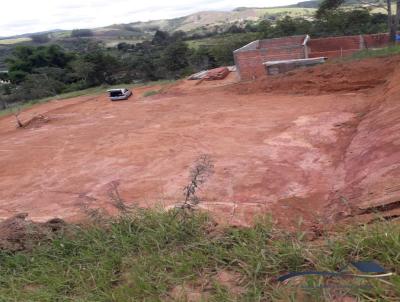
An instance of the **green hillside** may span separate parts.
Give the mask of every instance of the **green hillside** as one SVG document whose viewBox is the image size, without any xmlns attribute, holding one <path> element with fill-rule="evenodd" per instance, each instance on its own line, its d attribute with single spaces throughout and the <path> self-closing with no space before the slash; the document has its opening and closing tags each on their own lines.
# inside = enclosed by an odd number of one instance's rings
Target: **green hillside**
<svg viewBox="0 0 400 302">
<path fill-rule="evenodd" d="M 196 13 L 183 17 L 165 20 L 156 20 L 145 22 L 134 22 L 126 24 L 116 24 L 105 27 L 96 28 L 92 29 L 96 38 L 108 42 L 125 40 L 132 41 L 139 41 L 144 40 L 153 34 L 157 29 L 170 32 L 181 30 L 190 33 L 202 32 L 215 29 L 215 27 L 226 28 L 233 24 L 258 21 L 265 18 L 276 19 L 285 16 L 297 17 L 304 16 L 312 16 L 316 8 L 308 6 L 306 2 L 297 6 L 266 8 L 238 8 L 231 11 L 205 11 Z M 13 37 L 3 38 L 0 39 L 0 45 L 7 45 L 25 42 L 29 42 L 32 33 Z M 58 30 L 55 32 L 50 32 L 49 37 L 53 40 L 57 40 L 70 37 L 71 31 L 62 31 Z"/>
</svg>

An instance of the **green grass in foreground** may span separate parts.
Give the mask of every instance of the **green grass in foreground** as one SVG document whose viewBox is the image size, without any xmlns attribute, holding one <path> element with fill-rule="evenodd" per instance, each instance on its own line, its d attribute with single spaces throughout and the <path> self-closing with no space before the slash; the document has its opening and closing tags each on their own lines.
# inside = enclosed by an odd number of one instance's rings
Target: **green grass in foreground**
<svg viewBox="0 0 400 302">
<path fill-rule="evenodd" d="M 36 104 L 44 103 L 53 100 L 63 100 L 77 97 L 86 95 L 90 95 L 97 96 L 95 95 L 105 94 L 107 89 L 117 88 L 122 87 L 133 88 L 138 87 L 142 87 L 144 86 L 149 87 L 157 85 L 167 85 L 176 82 L 172 80 L 161 80 L 159 81 L 149 82 L 138 84 L 119 84 L 108 86 L 104 85 L 90 88 L 82 90 L 74 91 L 54 96 L 47 97 L 42 99 L 34 100 L 29 101 L 21 103 L 16 103 L 11 105 L 10 108 L 4 110 L 0 110 L 0 117 L 2 116 L 11 114 L 17 107 L 21 110 L 27 109 Z"/>
<path fill-rule="evenodd" d="M 74 227 L 50 241 L 43 242 L 31 251 L 12 253 L 0 251 L 0 301 L 187 301 L 187 296 L 177 294 L 182 287 L 193 293 L 201 293 L 203 301 L 330 301 L 341 295 L 355 297 L 362 301 L 398 301 L 400 294 L 400 277 L 396 275 L 383 281 L 373 280 L 356 281 L 352 280 L 324 280 L 331 284 L 348 286 L 358 284 L 364 287 L 319 289 L 301 289 L 301 286 L 319 286 L 325 284 L 320 277 L 305 277 L 286 284 L 278 284 L 273 278 L 289 271 L 302 271 L 310 269 L 337 271 L 351 261 L 374 259 L 393 272 L 400 273 L 400 224 L 386 222 L 360 227 L 323 237 L 315 241 L 308 241 L 303 233 L 291 234 L 275 229 L 267 218 L 261 221 L 251 228 L 230 228 L 216 230 L 207 216 L 198 214 L 185 220 L 173 213 L 153 210 L 140 210 L 133 214 L 105 224 L 94 224 L 89 227 Z M 234 283 L 215 277 L 223 271 L 238 277 Z"/>
</svg>

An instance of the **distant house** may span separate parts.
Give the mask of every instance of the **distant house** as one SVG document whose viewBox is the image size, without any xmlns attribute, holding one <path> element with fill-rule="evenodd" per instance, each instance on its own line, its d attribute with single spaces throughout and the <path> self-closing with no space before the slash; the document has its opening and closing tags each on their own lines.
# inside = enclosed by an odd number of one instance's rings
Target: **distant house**
<svg viewBox="0 0 400 302">
<path fill-rule="evenodd" d="M 241 81 L 251 80 L 266 75 L 266 71 L 264 63 L 276 61 L 304 59 L 321 57 L 332 58 L 340 57 L 350 55 L 363 49 L 384 47 L 389 41 L 389 35 L 385 33 L 381 34 L 350 36 L 333 37 L 314 39 L 307 35 L 303 35 L 254 41 L 239 49 L 234 51 L 234 58 Z"/>
</svg>

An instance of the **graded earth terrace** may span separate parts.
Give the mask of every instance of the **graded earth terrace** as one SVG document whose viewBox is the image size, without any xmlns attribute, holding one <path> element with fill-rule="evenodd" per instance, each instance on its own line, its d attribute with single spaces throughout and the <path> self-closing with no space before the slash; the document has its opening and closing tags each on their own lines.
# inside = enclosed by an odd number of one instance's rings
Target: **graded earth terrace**
<svg viewBox="0 0 400 302">
<path fill-rule="evenodd" d="M 246 225 L 251 223 L 256 215 L 269 213 L 284 226 L 297 224 L 301 217 L 308 224 L 332 223 L 350 217 L 356 213 L 367 215 L 369 209 L 389 205 L 386 209 L 390 215 L 398 215 L 400 194 L 400 86 L 399 57 L 394 57 L 339 64 L 331 64 L 294 72 L 271 79 L 262 78 L 252 83 L 238 83 L 236 73 L 231 73 L 227 79 L 215 82 L 180 81 L 175 84 L 157 88 L 161 93 L 146 97 L 142 94 L 155 88 L 134 88 L 134 97 L 124 102 L 110 102 L 106 95 L 81 97 L 65 100 L 56 100 L 35 106 L 19 115 L 25 121 L 34 118 L 27 128 L 16 129 L 14 116 L 0 118 L 0 219 L 26 211 L 33 220 L 44 221 L 54 217 L 76 222 L 85 216 L 84 209 L 100 207 L 112 212 L 108 192 L 110 184 L 118 181 L 121 196 L 129 203 L 145 207 L 171 207 L 182 200 L 183 187 L 187 184 L 190 167 L 199 155 L 208 154 L 215 162 L 215 172 L 202 189 L 200 207 L 211 212 L 217 219 L 231 224 Z"/>
</svg>

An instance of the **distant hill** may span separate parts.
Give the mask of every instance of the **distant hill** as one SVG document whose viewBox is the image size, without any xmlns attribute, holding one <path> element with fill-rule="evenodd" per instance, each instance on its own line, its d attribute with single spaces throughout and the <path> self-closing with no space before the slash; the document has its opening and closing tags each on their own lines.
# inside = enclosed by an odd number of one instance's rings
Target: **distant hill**
<svg viewBox="0 0 400 302">
<path fill-rule="evenodd" d="M 303 1 L 293 5 L 278 7 L 261 8 L 259 7 L 240 7 L 230 11 L 204 11 L 178 18 L 162 20 L 156 20 L 144 22 L 134 22 L 126 24 L 118 24 L 92 29 L 94 33 L 94 37 L 112 46 L 122 41 L 129 43 L 133 43 L 145 40 L 151 38 L 155 31 L 158 29 L 170 32 L 181 30 L 190 34 L 201 33 L 218 30 L 222 31 L 234 24 L 238 24 L 248 22 L 255 22 L 265 18 L 274 20 L 287 15 L 294 17 L 298 17 L 302 16 L 311 17 L 315 12 L 322 0 L 313 0 L 309 1 Z M 66 30 L 57 29 L 44 32 L 36 33 L 30 33 L 9 37 L 0 37 L 0 45 L 7 45 L 29 41 L 29 37 L 36 34 L 48 34 L 52 40 L 64 39 L 70 36 L 71 30 Z M 348 5 L 356 5 L 362 3 L 358 0 L 346 0 Z M 377 3 L 382 0 L 376 0 Z"/>
<path fill-rule="evenodd" d="M 0 37 L 0 40 L 9 39 L 15 39 L 28 38 L 33 35 L 52 34 L 54 34 L 60 32 L 65 32 L 65 30 L 59 29 L 55 29 L 53 30 L 43 31 L 41 32 L 27 33 L 19 35 L 10 36 L 6 37 Z"/>
<path fill-rule="evenodd" d="M 144 22 L 134 22 L 126 24 L 116 24 L 104 27 L 92 29 L 96 38 L 103 40 L 107 43 L 117 43 L 124 40 L 133 42 L 147 39 L 152 36 L 157 29 L 171 32 L 181 30 L 190 33 L 202 33 L 219 28 L 222 30 L 236 23 L 258 21 L 262 18 L 268 18 L 275 19 L 285 15 L 295 16 L 313 15 L 316 6 L 312 3 L 319 1 L 306 1 L 295 5 L 283 7 L 263 8 L 240 7 L 231 11 L 204 11 L 178 18 L 163 20 L 156 20 Z M 37 33 L 30 33 L 8 37 L 0 37 L 0 45 L 22 42 L 26 42 L 29 37 L 36 34 L 49 34 L 51 39 L 65 38 L 69 36 L 71 31 L 58 29 Z M 9 39 L 11 43 L 7 42 Z"/>
<path fill-rule="evenodd" d="M 306 1 L 300 2 L 296 4 L 292 5 L 287 6 L 289 7 L 293 7 L 310 8 L 318 8 L 322 0 L 315 0 L 313 1 Z"/>
<path fill-rule="evenodd" d="M 235 24 L 243 24 L 249 22 L 256 22 L 264 18 L 276 19 L 287 14 L 294 17 L 299 16 L 310 16 L 316 11 L 314 9 L 295 7 L 281 7 L 277 8 L 238 8 L 231 11 L 204 11 L 196 13 L 183 17 L 165 20 L 156 20 L 144 22 L 135 22 L 127 24 L 118 24 L 94 29 L 95 36 L 100 37 L 107 41 L 112 37 L 120 37 L 114 41 L 123 39 L 132 40 L 138 39 L 138 40 L 147 38 L 153 34 L 157 29 L 169 32 L 179 31 L 183 31 L 189 34 L 200 34 L 212 31 L 223 31 Z"/>
<path fill-rule="evenodd" d="M 171 33 L 180 30 L 185 32 L 190 35 L 206 36 L 209 32 L 224 32 L 234 24 L 242 26 L 250 22 L 257 22 L 263 19 L 268 19 L 273 22 L 284 16 L 299 17 L 312 17 L 322 0 L 312 0 L 310 1 L 304 1 L 290 6 L 264 8 L 256 7 L 239 7 L 231 11 L 204 11 L 195 13 L 187 16 L 171 19 L 159 20 L 155 20 L 144 22 L 135 22 L 124 24 L 118 24 L 92 29 L 93 35 L 90 39 L 95 39 L 104 42 L 107 46 L 112 47 L 122 42 L 133 44 L 152 39 L 156 30 L 163 30 Z M 9 48 L 11 48 L 16 44 L 34 44 L 31 40 L 31 36 L 43 34 L 47 34 L 50 39 L 50 43 L 57 43 L 67 48 L 74 43 L 75 38 L 71 38 L 71 30 L 65 30 L 57 29 L 48 31 L 36 33 L 30 33 L 9 37 L 4 37 L 0 38 L 0 57 L 4 57 L 5 53 L 9 53 Z M 346 0 L 349 6 L 361 3 L 357 0 Z M 0 68 L 4 65 L 0 59 Z"/>
</svg>

